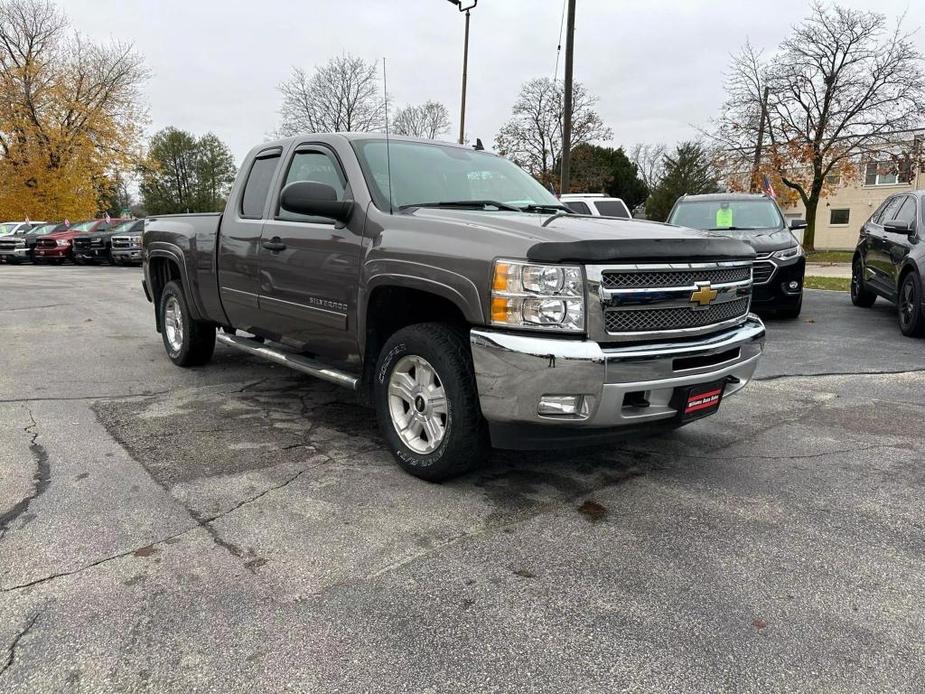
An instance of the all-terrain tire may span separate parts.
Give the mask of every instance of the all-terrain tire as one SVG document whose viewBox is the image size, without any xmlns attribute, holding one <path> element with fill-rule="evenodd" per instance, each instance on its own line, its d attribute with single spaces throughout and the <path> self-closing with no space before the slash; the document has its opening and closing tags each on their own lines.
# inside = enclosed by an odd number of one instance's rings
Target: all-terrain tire
<svg viewBox="0 0 925 694">
<path fill-rule="evenodd" d="M 182 367 L 199 366 L 208 362 L 213 355 L 216 339 L 216 329 L 213 323 L 191 319 L 187 301 L 181 285 L 176 280 L 167 283 L 162 292 L 158 307 L 162 338 L 168 356 L 175 365 Z"/>
<path fill-rule="evenodd" d="M 382 348 L 374 371 L 373 399 L 381 432 L 398 464 L 408 473 L 428 481 L 441 481 L 474 469 L 484 461 L 490 448 L 487 426 L 482 416 L 466 329 L 439 323 L 422 323 L 403 328 L 392 335 Z M 424 425 L 424 419 L 430 420 L 430 428 Z"/>
</svg>

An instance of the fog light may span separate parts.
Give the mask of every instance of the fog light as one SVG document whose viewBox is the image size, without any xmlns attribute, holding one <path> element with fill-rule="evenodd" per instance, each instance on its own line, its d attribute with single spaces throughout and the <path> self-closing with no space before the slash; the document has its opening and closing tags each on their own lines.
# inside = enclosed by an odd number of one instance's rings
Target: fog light
<svg viewBox="0 0 925 694">
<path fill-rule="evenodd" d="M 584 406 L 584 398 L 580 395 L 545 395 L 540 398 L 538 409 L 538 414 L 543 415 L 573 415 L 586 414 Z"/>
<path fill-rule="evenodd" d="M 795 290 L 799 288 L 799 282 L 797 281 L 790 281 L 788 285 L 789 289 L 791 290 Z"/>
</svg>

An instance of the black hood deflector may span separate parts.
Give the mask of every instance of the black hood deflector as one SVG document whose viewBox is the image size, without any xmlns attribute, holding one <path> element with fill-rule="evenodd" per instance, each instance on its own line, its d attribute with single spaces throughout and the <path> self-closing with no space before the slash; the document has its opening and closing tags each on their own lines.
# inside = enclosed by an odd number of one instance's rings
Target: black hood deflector
<svg viewBox="0 0 925 694">
<path fill-rule="evenodd" d="M 655 261 L 694 262 L 740 260 L 754 260 L 756 251 L 744 241 L 728 238 L 706 236 L 702 238 L 668 239 L 649 238 L 602 240 L 588 240 L 569 242 L 547 242 L 535 244 L 527 252 L 527 258 L 532 261 L 543 262 L 621 263 Z"/>
</svg>

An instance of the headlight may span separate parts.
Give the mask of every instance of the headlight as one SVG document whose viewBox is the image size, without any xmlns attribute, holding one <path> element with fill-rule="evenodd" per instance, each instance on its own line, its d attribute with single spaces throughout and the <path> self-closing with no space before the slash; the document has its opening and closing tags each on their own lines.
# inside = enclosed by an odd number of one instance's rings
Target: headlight
<svg viewBox="0 0 925 694">
<path fill-rule="evenodd" d="M 798 245 L 796 246 L 776 251 L 772 255 L 773 257 L 782 260 L 790 260 L 803 255 L 803 251 L 802 246 Z"/>
<path fill-rule="evenodd" d="M 491 297 L 491 324 L 525 329 L 548 329 L 569 332 L 584 332 L 584 296 L 581 267 L 575 266 L 538 265 L 520 261 L 496 260 L 494 266 Z"/>
<path fill-rule="evenodd" d="M 56 242 L 57 246 L 65 247 L 70 245 L 72 241 L 65 239 L 57 239 Z"/>
<path fill-rule="evenodd" d="M 138 235 L 139 236 L 133 236 L 129 238 L 130 242 L 135 245 L 137 246 L 141 246 L 142 244 L 142 236 Z"/>
</svg>

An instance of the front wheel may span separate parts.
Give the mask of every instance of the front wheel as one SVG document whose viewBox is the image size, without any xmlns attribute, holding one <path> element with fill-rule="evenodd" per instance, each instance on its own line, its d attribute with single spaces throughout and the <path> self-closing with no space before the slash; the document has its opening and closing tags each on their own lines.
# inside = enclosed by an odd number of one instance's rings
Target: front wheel
<svg viewBox="0 0 925 694">
<path fill-rule="evenodd" d="M 163 341 L 168 356 L 174 364 L 183 367 L 203 365 L 209 361 L 214 351 L 216 336 L 215 325 L 204 321 L 193 320 L 189 314 L 188 305 L 181 285 L 171 280 L 164 288 L 160 298 L 159 307 L 160 324 Z"/>
<path fill-rule="evenodd" d="M 483 462 L 490 448 L 486 424 L 482 417 L 466 331 L 438 323 L 425 323 L 406 327 L 391 336 L 382 349 L 376 366 L 374 386 L 374 401 L 381 432 L 398 464 L 410 474 L 428 481 L 440 481 L 473 469 Z"/>
<path fill-rule="evenodd" d="M 856 257 L 852 264 L 852 274 L 850 287 L 851 299 L 854 305 L 859 307 L 868 308 L 872 306 L 876 299 L 876 294 L 866 287 L 863 276 L 863 267 L 860 258 Z"/>
<path fill-rule="evenodd" d="M 900 286 L 898 308 L 900 329 L 903 335 L 910 337 L 922 337 L 925 333 L 925 318 L 922 307 L 922 283 L 918 273 L 913 270 L 905 275 Z"/>
</svg>

